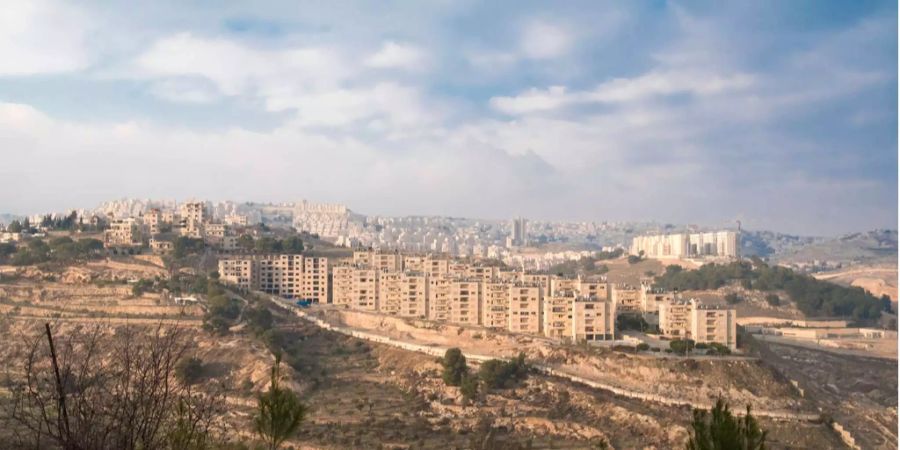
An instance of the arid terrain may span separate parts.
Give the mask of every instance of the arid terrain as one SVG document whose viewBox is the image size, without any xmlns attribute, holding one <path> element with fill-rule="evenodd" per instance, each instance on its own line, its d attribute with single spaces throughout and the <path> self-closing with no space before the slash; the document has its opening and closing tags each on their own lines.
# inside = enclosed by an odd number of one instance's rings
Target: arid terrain
<svg viewBox="0 0 900 450">
<path fill-rule="evenodd" d="M 641 355 L 609 349 L 561 345 L 537 338 L 325 308 L 311 309 L 310 313 L 346 327 L 375 332 L 394 339 L 437 347 L 455 346 L 470 354 L 509 357 L 523 350 L 534 367 L 552 368 L 558 376 L 537 370 L 517 387 L 483 392 L 470 401 L 462 398 L 459 388 L 445 386 L 436 357 L 326 330 L 282 308 L 272 307 L 280 348 L 290 357 L 284 371 L 311 411 L 299 434 L 289 442 L 302 448 L 338 449 L 347 448 L 571 448 L 677 448 L 686 440 L 691 413 L 689 404 L 708 405 L 719 395 L 729 400 L 736 410 L 750 404 L 769 433 L 771 448 L 846 448 L 845 439 L 828 424 L 832 418 L 866 448 L 889 448 L 897 442 L 887 424 L 896 419 L 896 403 L 885 394 L 897 385 L 876 386 L 876 378 L 890 375 L 891 367 L 879 366 L 878 372 L 856 373 L 852 362 L 834 365 L 847 373 L 843 382 L 860 377 L 847 391 L 828 391 L 813 399 L 807 386 L 826 372 L 811 373 L 797 384 L 791 363 L 798 349 L 769 345 L 779 358 L 684 358 Z M 46 321 L 61 335 L 84 325 L 100 324 L 112 330 L 128 325 L 151 330 L 159 322 L 188 329 L 192 354 L 204 362 L 203 388 L 227 387 L 227 412 L 222 419 L 223 432 L 233 440 L 254 441 L 249 422 L 255 407 L 255 394 L 266 388 L 268 371 L 274 361 L 271 342 L 240 323 L 222 336 L 202 329 L 205 304 L 177 305 L 171 297 L 153 291 L 135 296 L 128 280 L 168 276 L 165 268 L 151 258 L 118 257 L 74 269 L 4 268 L 0 290 L 0 359 L 17 362 L 26 338 L 37 336 Z M 644 262 L 627 268 L 625 276 L 638 276 L 655 262 Z M 790 419 L 769 417 L 768 413 L 797 415 Z M 862 431 L 874 423 L 881 426 L 878 432 Z M 18 368 L 11 363 L 7 373 L 14 377 Z M 590 380 L 594 388 L 572 379 Z M 848 406 L 848 410 L 835 411 L 835 405 Z M 477 369 L 476 357 L 469 364 Z"/>
</svg>

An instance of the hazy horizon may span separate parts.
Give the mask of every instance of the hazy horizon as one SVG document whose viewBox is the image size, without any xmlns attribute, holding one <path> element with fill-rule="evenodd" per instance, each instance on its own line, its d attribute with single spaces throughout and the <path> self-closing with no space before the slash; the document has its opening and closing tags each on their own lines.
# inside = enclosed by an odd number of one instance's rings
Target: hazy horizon
<svg viewBox="0 0 900 450">
<path fill-rule="evenodd" d="M 828 236 L 878 228 L 897 229 L 897 3 L 886 2 L 786 2 L 735 4 L 640 2 L 579 2 L 551 5 L 527 2 L 339 3 L 297 5 L 291 2 L 223 3 L 208 6 L 157 1 L 137 11 L 132 5 L 43 0 L 7 2 L 0 26 L 0 213 L 26 214 L 94 207 L 103 201 L 127 197 L 339 202 L 360 213 L 386 216 L 433 215 L 503 220 L 519 215 L 537 220 L 632 221 L 729 226 L 740 219 L 745 228 Z"/>
</svg>

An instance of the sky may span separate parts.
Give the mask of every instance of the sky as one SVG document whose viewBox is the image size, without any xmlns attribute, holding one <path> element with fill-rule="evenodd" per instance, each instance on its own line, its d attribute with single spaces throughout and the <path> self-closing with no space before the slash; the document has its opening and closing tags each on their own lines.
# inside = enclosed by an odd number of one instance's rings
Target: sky
<svg viewBox="0 0 900 450">
<path fill-rule="evenodd" d="M 830 235 L 876 228 L 898 228 L 897 3 L 886 1 L 710 1 L 558 2 L 441 0 L 429 2 L 276 1 L 142 2 L 6 0 L 0 20 L 0 212 L 24 214 L 92 207 L 107 199 L 130 198 L 340 202 L 364 214 L 460 216 L 499 219 L 522 215 L 537 220 L 610 221 L 627 220 L 729 226 L 739 219 L 745 227 L 812 235 Z"/>
</svg>

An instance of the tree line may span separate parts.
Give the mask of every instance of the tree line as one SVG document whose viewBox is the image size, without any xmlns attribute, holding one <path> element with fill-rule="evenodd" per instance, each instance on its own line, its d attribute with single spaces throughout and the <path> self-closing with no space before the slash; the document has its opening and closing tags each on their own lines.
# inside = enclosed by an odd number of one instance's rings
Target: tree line
<svg viewBox="0 0 900 450">
<path fill-rule="evenodd" d="M 779 266 L 770 266 L 758 259 L 752 262 L 739 261 L 724 265 L 706 264 L 696 270 L 688 271 L 677 265 L 669 265 L 663 274 L 655 279 L 655 287 L 670 290 L 715 290 L 737 280 L 744 288 L 767 292 L 783 290 L 796 305 L 799 310 L 808 316 L 834 316 L 851 317 L 858 320 L 877 320 L 883 311 L 890 307 L 890 301 L 885 297 L 877 298 L 860 287 L 847 287 L 820 280 L 808 275 L 795 272 L 791 269 Z M 766 301 L 774 305 L 781 304 L 776 294 L 769 293 Z"/>
</svg>

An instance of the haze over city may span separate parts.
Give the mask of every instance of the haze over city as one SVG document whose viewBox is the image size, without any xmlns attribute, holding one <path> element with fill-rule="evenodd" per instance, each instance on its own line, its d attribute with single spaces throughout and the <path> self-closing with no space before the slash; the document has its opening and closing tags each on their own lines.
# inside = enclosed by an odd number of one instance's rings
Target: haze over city
<svg viewBox="0 0 900 450">
<path fill-rule="evenodd" d="M 897 4 L 892 2 L 570 2 L 552 5 L 533 2 L 334 3 L 297 5 L 292 2 L 217 2 L 208 6 L 161 1 L 146 5 L 41 0 L 5 2 L 0 27 L 0 213 L 28 214 L 91 207 L 115 197 L 339 202 L 363 213 L 389 215 L 445 215 L 500 219 L 521 215 L 544 220 L 646 220 L 728 226 L 740 219 L 746 227 L 821 236 L 897 226 Z"/>
</svg>

